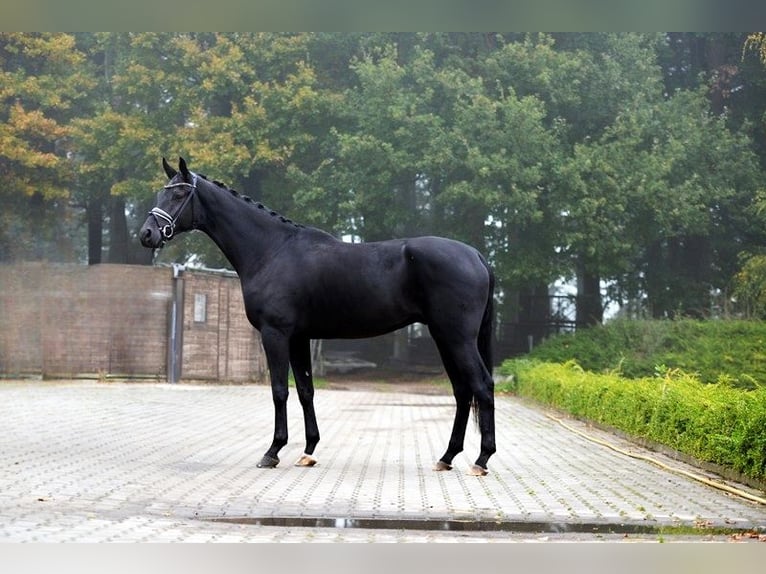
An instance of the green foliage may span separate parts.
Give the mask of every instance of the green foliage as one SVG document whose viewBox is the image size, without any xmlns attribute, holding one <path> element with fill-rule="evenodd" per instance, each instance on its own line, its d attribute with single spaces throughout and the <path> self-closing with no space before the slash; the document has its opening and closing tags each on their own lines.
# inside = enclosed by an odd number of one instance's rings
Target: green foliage
<svg viewBox="0 0 766 574">
<path fill-rule="evenodd" d="M 76 49 L 74 36 L 67 34 L 39 33 L 4 33 L 0 35 L 0 179 L 3 183 L 0 187 L 0 260 L 19 258 L 39 258 L 41 250 L 57 254 L 71 247 L 71 240 L 62 237 L 72 234 L 78 223 L 66 203 L 71 196 L 71 188 L 74 180 L 72 167 L 65 154 L 72 150 L 70 120 L 83 111 L 80 106 L 87 100 L 90 90 L 97 82 L 90 76 L 84 55 Z"/>
<path fill-rule="evenodd" d="M 748 34 L 743 49 L 743 54 L 750 50 L 757 52 L 760 59 L 766 65 L 766 33 L 760 32 L 756 32 Z"/>
<path fill-rule="evenodd" d="M 592 286 L 607 280 L 614 298 L 645 302 L 656 317 L 705 310 L 712 291 L 729 287 L 740 251 L 756 251 L 764 243 L 758 153 L 766 149 L 766 132 L 762 127 L 763 66 L 739 66 L 744 35 L 631 33 L 492 34 L 470 33 L 84 33 L 74 34 L 0 34 L 0 198 L 9 206 L 0 217 L 0 257 L 33 256 L 30 250 L 16 248 L 34 228 L 34 238 L 65 235 L 38 214 L 70 209 L 80 217 L 71 241 L 79 241 L 88 229 L 90 252 L 100 255 L 102 235 L 115 262 L 149 261 L 134 237 L 163 179 L 158 157 L 184 155 L 198 171 L 214 176 L 300 222 L 370 241 L 397 236 L 439 234 L 467 241 L 485 252 L 496 270 L 501 313 L 513 313 L 520 294 L 537 291 L 560 277 L 577 278 Z M 216 266 L 224 265 L 212 243 L 194 238 L 175 244 L 161 256 Z M 696 53 L 715 53 L 727 62 L 712 69 L 687 53 L 692 45 Z M 723 48 L 739 41 L 733 57 Z"/>
<path fill-rule="evenodd" d="M 629 380 L 616 374 L 600 374 L 586 371 L 573 361 L 561 364 L 545 363 L 529 359 L 506 361 L 501 368 L 501 373 L 513 377 L 513 385 L 499 387 L 591 420 L 620 429 L 630 434 L 663 444 L 701 460 L 718 464 L 759 480 L 766 480 L 766 387 L 749 390 L 735 389 L 726 383 L 704 384 L 695 377 L 677 369 L 662 368 L 653 376 Z"/>
<path fill-rule="evenodd" d="M 738 305 L 749 318 L 766 319 L 766 255 L 746 255 L 741 258 L 743 262 L 741 269 L 734 277 L 734 288 L 733 295 Z"/>
<path fill-rule="evenodd" d="M 529 357 L 539 360 L 558 363 L 575 361 L 585 370 L 601 373 L 611 371 L 617 372 L 629 378 L 652 376 L 659 364 L 670 370 L 679 369 L 694 374 L 704 383 L 716 383 L 725 381 L 732 385 L 750 388 L 757 385 L 766 385 L 766 323 L 738 320 L 705 321 L 685 320 L 631 320 L 617 319 L 604 325 L 580 330 L 574 334 L 566 334 L 553 337 L 534 349 Z"/>
</svg>

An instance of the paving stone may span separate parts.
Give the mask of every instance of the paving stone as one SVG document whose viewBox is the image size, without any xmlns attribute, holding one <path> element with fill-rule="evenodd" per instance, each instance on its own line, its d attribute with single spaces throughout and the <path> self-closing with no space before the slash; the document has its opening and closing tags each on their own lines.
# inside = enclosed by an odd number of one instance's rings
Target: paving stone
<svg viewBox="0 0 766 574">
<path fill-rule="evenodd" d="M 478 453 L 479 436 L 471 424 L 466 441 L 467 452 L 457 456 L 452 472 L 434 472 L 431 467 L 445 449 L 455 412 L 451 396 L 359 391 L 316 390 L 316 406 L 322 439 L 315 454 L 319 463 L 311 469 L 292 466 L 303 451 L 303 421 L 296 395 L 292 392 L 288 406 L 290 441 L 280 454 L 282 462 L 276 469 L 257 469 L 256 464 L 271 441 L 273 417 L 270 389 L 264 386 L 186 385 L 81 382 L 4 382 L 0 384 L 0 541 L 315 541 L 501 541 L 519 539 L 519 533 L 434 531 L 426 529 L 438 524 L 513 524 L 521 532 L 528 528 L 580 532 L 595 524 L 604 532 L 612 528 L 622 533 L 627 527 L 706 526 L 766 529 L 766 508 L 597 445 L 561 426 L 538 409 L 509 397 L 496 397 L 498 451 L 490 461 L 490 475 L 479 478 L 464 474 Z M 343 526 L 347 520 L 380 519 L 387 528 L 332 528 L 335 519 Z M 640 449 L 608 433 L 587 428 L 589 432 L 634 452 Z M 396 528 L 397 521 L 425 521 L 426 530 Z M 251 521 L 247 524 L 211 522 L 221 517 Z M 291 519 L 290 527 L 267 523 Z M 575 421 L 568 424 L 584 430 L 586 426 Z"/>
</svg>

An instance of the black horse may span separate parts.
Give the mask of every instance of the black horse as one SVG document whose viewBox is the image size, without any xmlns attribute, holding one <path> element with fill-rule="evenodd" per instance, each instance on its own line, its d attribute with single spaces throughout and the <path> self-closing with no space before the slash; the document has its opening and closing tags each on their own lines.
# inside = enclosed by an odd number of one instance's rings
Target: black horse
<svg viewBox="0 0 766 574">
<path fill-rule="evenodd" d="M 140 240 L 146 248 L 160 248 L 177 233 L 195 229 L 205 232 L 220 248 L 240 276 L 247 318 L 261 334 L 269 368 L 275 413 L 274 441 L 257 466 L 274 468 L 279 462 L 278 453 L 288 440 L 286 403 L 288 394 L 288 365 L 292 367 L 305 424 L 306 448 L 297 465 L 310 466 L 316 462 L 312 455 L 320 438 L 314 410 L 310 339 L 361 338 L 383 334 L 416 322 L 427 324 L 452 384 L 457 407 L 448 450 L 436 464 L 435 470 L 449 470 L 454 456 L 462 451 L 471 406 L 477 407 L 481 444 L 480 454 L 469 472 L 476 475 L 487 474 L 487 461 L 495 451 L 494 398 L 491 351 L 494 277 L 489 265 L 477 250 L 457 241 L 434 236 L 355 244 L 344 243 L 324 231 L 297 224 L 247 197 L 190 171 L 182 157 L 176 172 L 163 157 L 163 167 L 170 181 L 158 195 L 157 202 L 140 231 Z"/>
</svg>

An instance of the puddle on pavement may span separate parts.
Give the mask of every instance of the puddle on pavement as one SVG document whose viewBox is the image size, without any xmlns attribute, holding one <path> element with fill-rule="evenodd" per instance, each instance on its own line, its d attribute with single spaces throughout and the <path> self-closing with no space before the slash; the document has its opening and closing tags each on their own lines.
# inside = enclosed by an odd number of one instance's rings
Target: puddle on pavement
<svg viewBox="0 0 766 574">
<path fill-rule="evenodd" d="M 373 529 L 445 531 L 454 532 L 524 532 L 547 533 L 650 534 L 662 530 L 664 526 L 641 523 L 561 523 L 538 521 L 510 521 L 438 519 L 315 517 L 300 516 L 228 517 L 230 516 L 203 518 L 203 520 L 222 523 L 263 526 L 353 529 Z"/>
</svg>

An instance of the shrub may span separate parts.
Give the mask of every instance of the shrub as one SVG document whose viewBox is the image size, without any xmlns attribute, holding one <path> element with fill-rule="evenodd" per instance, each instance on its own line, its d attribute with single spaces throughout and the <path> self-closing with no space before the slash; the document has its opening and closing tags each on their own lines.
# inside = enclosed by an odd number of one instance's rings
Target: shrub
<svg viewBox="0 0 766 574">
<path fill-rule="evenodd" d="M 507 360 L 500 368 L 501 374 L 514 377 L 511 385 L 498 387 L 500 391 L 511 389 L 518 394 L 569 412 L 576 416 L 585 418 L 620 429 L 630 434 L 663 444 L 701 460 L 716 463 L 758 480 L 766 480 L 766 387 L 749 390 L 733 387 L 725 382 L 705 385 L 695 376 L 676 369 L 659 367 L 654 376 L 628 379 L 613 373 L 602 374 L 586 371 L 572 360 L 560 365 L 532 360 Z"/>
<path fill-rule="evenodd" d="M 629 378 L 653 376 L 656 365 L 664 365 L 671 369 L 679 369 L 696 374 L 700 381 L 707 383 L 727 382 L 750 389 L 766 381 L 766 324 L 755 321 L 730 320 L 710 321 L 680 320 L 674 321 L 627 320 L 621 319 L 599 326 L 581 330 L 574 334 L 553 337 L 533 350 L 529 357 L 561 364 L 573 359 L 586 370 L 597 372 L 616 371 Z"/>
</svg>

